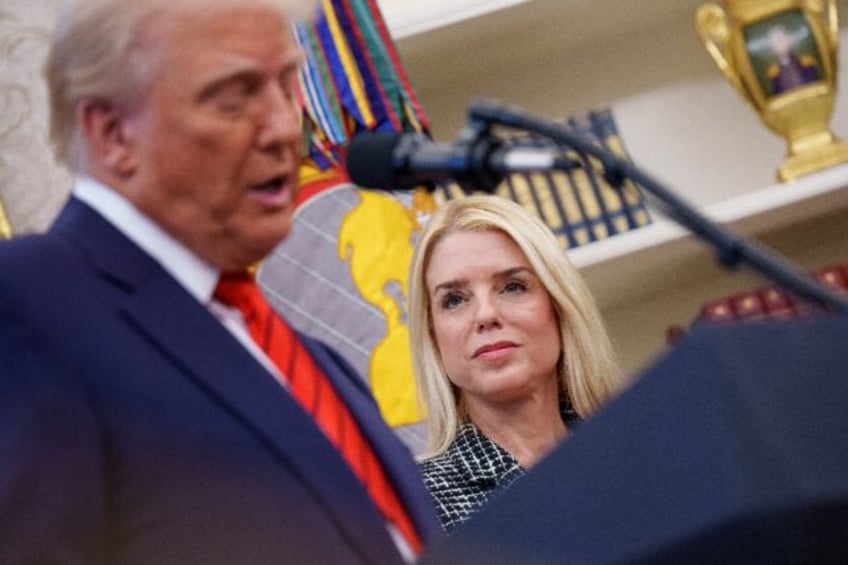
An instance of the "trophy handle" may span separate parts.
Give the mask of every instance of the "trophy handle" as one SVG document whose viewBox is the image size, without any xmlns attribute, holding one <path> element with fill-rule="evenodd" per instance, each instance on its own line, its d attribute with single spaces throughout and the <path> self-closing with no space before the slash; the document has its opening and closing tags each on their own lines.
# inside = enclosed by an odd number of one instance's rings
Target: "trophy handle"
<svg viewBox="0 0 848 565">
<path fill-rule="evenodd" d="M 835 0 L 806 0 L 806 5 L 807 9 L 822 16 L 825 20 L 827 33 L 831 48 L 834 53 L 838 50 L 839 33 L 839 29 L 837 7 Z"/>
<path fill-rule="evenodd" d="M 737 73 L 727 58 L 728 46 L 731 31 L 725 11 L 719 6 L 711 2 L 700 6 L 697 10 L 695 18 L 695 27 L 708 52 L 725 78 L 744 99 L 750 101 L 749 93 L 744 87 Z"/>
<path fill-rule="evenodd" d="M 806 9 L 811 12 L 819 16 L 824 20 L 827 37 L 828 54 L 834 69 L 836 68 L 837 62 L 839 39 L 839 29 L 837 7 L 835 0 L 806 0 Z"/>
</svg>

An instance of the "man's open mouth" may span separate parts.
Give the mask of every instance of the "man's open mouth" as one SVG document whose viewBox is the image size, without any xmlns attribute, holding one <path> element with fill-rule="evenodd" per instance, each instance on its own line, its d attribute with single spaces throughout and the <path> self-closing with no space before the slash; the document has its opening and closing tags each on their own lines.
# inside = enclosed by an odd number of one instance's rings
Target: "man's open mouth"
<svg viewBox="0 0 848 565">
<path fill-rule="evenodd" d="M 275 193 L 280 191 L 285 185 L 285 176 L 277 176 L 265 182 L 254 185 L 252 185 L 251 189 L 258 192 Z"/>
</svg>

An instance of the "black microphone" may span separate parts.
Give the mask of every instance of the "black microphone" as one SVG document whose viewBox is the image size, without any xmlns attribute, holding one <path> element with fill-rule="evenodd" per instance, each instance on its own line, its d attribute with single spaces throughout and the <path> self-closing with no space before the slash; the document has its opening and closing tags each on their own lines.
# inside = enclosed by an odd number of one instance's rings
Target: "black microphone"
<svg viewBox="0 0 848 565">
<path fill-rule="evenodd" d="M 346 163 L 350 179 L 359 186 L 384 190 L 407 190 L 422 186 L 433 187 L 433 183 L 452 180 L 466 190 L 493 192 L 507 174 L 515 172 L 544 171 L 576 167 L 580 165 L 548 147 L 511 144 L 487 134 L 447 144 L 436 143 L 422 133 L 366 132 L 354 136 L 348 148 Z"/>
</svg>

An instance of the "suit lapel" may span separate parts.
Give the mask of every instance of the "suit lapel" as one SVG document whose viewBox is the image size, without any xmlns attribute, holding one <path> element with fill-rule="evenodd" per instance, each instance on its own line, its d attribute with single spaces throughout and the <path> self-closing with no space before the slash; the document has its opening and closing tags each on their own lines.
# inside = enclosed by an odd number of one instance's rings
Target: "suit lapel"
<svg viewBox="0 0 848 565">
<path fill-rule="evenodd" d="M 313 357 L 322 367 L 339 394 L 348 406 L 361 427 L 363 433 L 383 465 L 388 478 L 392 483 L 422 539 L 426 543 L 441 535 L 442 530 L 437 519 L 430 497 L 423 485 L 423 479 L 417 466 L 408 450 L 393 433 L 385 433 L 386 426 L 370 393 L 357 390 L 357 386 L 351 377 L 356 378 L 354 369 L 345 361 L 332 353 L 317 341 L 306 336 L 300 335 L 301 339 Z"/>
<path fill-rule="evenodd" d="M 396 561 L 397 554 L 378 514 L 373 508 L 367 494 L 311 419 L 279 384 L 215 318 L 152 259 L 88 207 L 73 199 L 54 228 L 83 246 L 101 270 L 101 275 L 127 288 L 129 297 L 120 307 L 123 315 L 149 343 L 167 357 L 183 376 L 193 381 L 202 393 L 211 396 L 230 417 L 236 417 L 272 450 L 285 468 L 297 476 L 318 505 L 322 506 L 366 561 Z"/>
</svg>

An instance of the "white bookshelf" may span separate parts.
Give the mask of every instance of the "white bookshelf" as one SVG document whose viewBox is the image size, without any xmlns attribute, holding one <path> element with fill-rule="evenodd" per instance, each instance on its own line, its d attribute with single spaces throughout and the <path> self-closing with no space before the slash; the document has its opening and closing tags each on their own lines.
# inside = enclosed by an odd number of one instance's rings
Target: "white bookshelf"
<svg viewBox="0 0 848 565">
<path fill-rule="evenodd" d="M 756 115 L 722 78 L 697 37 L 693 24 L 694 11 L 705 0 L 538 0 L 500 1 L 380 0 L 384 13 L 412 82 L 432 122 L 434 138 L 443 142 L 452 139 L 465 123 L 469 101 L 482 96 L 516 104 L 537 115 L 558 118 L 605 106 L 612 108 L 625 146 L 634 162 L 713 219 L 760 240 L 808 270 L 848 258 L 848 167 L 832 168 L 784 185 L 776 182 L 775 171 L 786 150 L 783 141 L 762 126 Z M 570 256 L 587 280 L 603 312 L 627 370 L 637 372 L 663 350 L 667 327 L 688 324 L 705 302 L 767 282 L 747 270 L 729 271 L 718 265 L 712 249 L 654 211 L 654 224 L 570 251 Z M 840 93 L 832 122 L 834 132 L 848 138 L 848 46 L 848 33 L 842 31 Z M 837 0 L 844 31 L 848 18 L 848 0 Z"/>
</svg>

